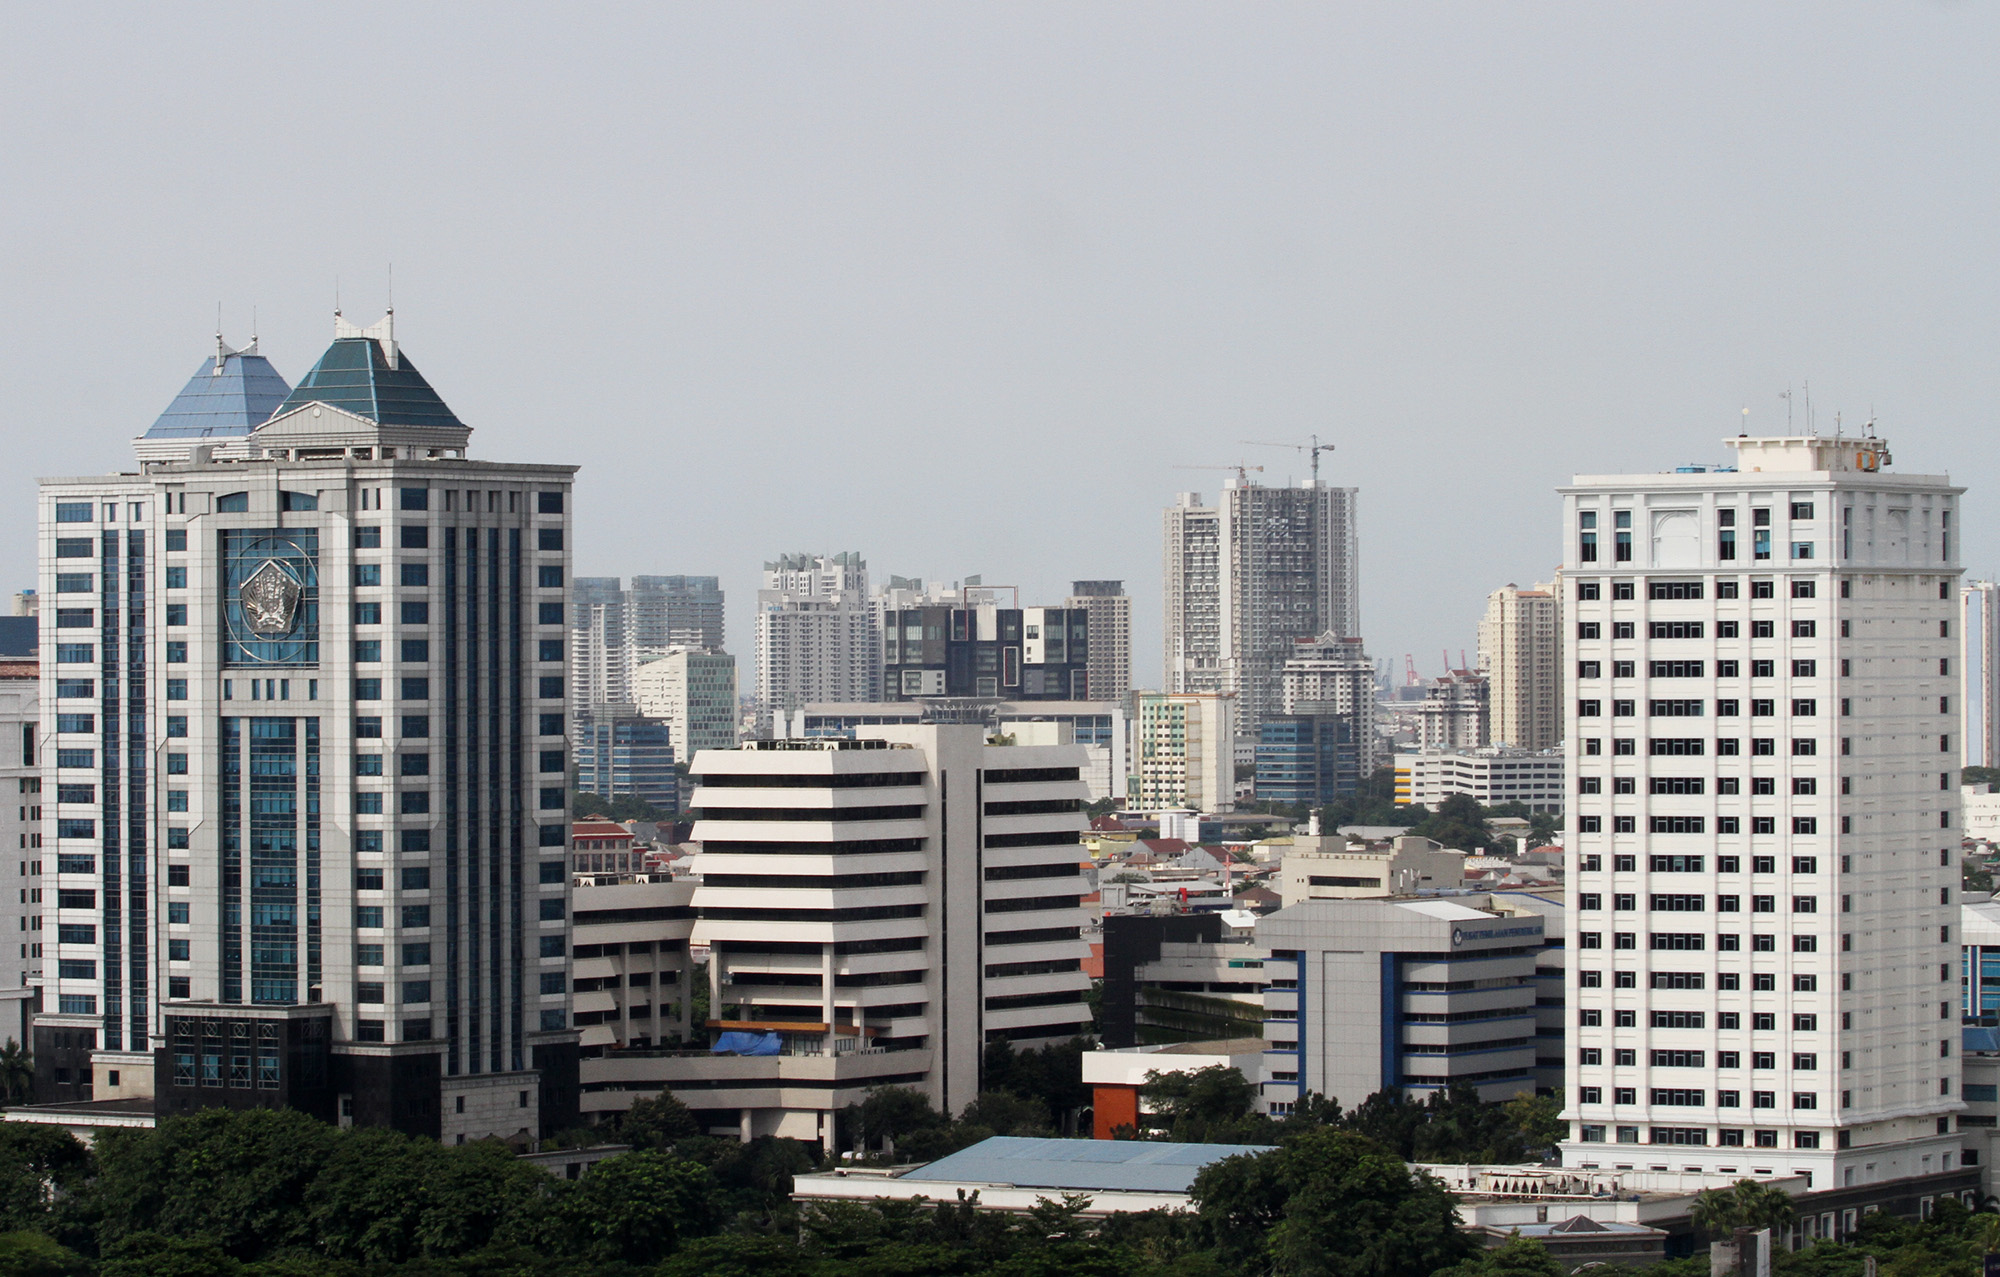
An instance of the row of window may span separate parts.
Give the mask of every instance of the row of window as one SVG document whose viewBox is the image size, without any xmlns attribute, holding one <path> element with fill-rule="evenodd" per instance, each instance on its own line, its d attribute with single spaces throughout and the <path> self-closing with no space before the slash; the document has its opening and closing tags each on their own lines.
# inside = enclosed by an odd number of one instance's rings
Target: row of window
<svg viewBox="0 0 2000 1277">
<path fill-rule="evenodd" d="M 1653 776 L 1648 778 L 1648 793 L 1655 795 L 1678 796 L 1701 796 L 1707 792 L 1708 777 Z M 1722 796 L 1735 796 L 1743 793 L 1741 777 L 1726 776 L 1715 778 L 1715 794 Z M 1791 794 L 1810 797 L 1817 793 L 1817 777 L 1795 775 L 1791 780 Z M 1592 795 L 1605 793 L 1604 777 L 1580 775 L 1577 779 L 1578 793 Z M 1776 792 L 1776 777 L 1751 777 L 1749 793 L 1754 796 L 1773 796 Z M 1610 791 L 1613 795 L 1631 795 L 1637 793 L 1637 777 L 1613 776 Z M 1842 793 L 1848 792 L 1849 777 L 1842 777 Z"/>
<path fill-rule="evenodd" d="M 1707 1029 L 1707 1011 L 1654 1010 L 1649 1013 L 1649 1027 L 1655 1029 Z M 1791 1027 L 1794 1032 L 1817 1032 L 1819 1016 L 1815 1013 L 1793 1013 Z M 1723 1031 L 1741 1031 L 1742 1012 L 1725 1011 L 1716 1013 L 1717 1029 Z M 1777 1015 L 1771 1012 L 1752 1012 L 1751 1031 L 1777 1031 Z M 1596 1008 L 1581 1008 L 1579 1012 L 1579 1024 L 1584 1027 L 1600 1027 L 1604 1025 L 1603 1010 Z M 1613 1027 L 1638 1027 L 1637 1012 L 1633 1010 L 1613 1010 Z M 1580 1061 L 1585 1064 L 1602 1064 L 1601 1049 L 1585 1048 L 1580 1051 Z M 1843 1028 L 1850 1027 L 1843 1021 Z"/>
<path fill-rule="evenodd" d="M 423 562 L 405 562 L 397 565 L 397 583 L 404 587 L 426 587 L 430 584 L 428 564 Z M 382 565 L 375 563 L 358 563 L 353 566 L 353 584 L 357 587 L 378 587 L 383 585 Z M 561 588 L 564 583 L 564 569 L 559 565 L 541 565 L 536 568 L 536 585 L 541 588 Z M 183 572 L 182 585 L 186 584 Z"/>
<path fill-rule="evenodd" d="M 1649 832 L 1655 834 L 1701 834 L 1707 832 L 1707 818 L 1702 816 L 1650 816 L 1648 820 Z M 1768 835 L 1777 833 L 1777 818 L 1769 816 L 1749 817 L 1750 833 L 1754 835 Z M 1735 816 L 1719 816 L 1714 821 L 1716 834 L 1743 834 L 1743 818 Z M 1791 817 L 1791 832 L 1795 835 L 1814 835 L 1818 833 L 1816 817 Z M 1580 833 L 1600 833 L 1605 831 L 1604 816 L 1578 816 L 1578 828 Z M 1637 816 L 1612 816 L 1610 831 L 1614 833 L 1637 833 Z"/>
<path fill-rule="evenodd" d="M 1707 897 L 1700 894 L 1654 893 L 1649 895 L 1649 910 L 1655 912 L 1705 912 Z M 1791 899 L 1793 914 L 1817 913 L 1818 896 L 1796 894 Z M 1726 893 L 1715 897 L 1716 912 L 1741 912 L 1741 896 Z M 1579 895 L 1579 909 L 1586 911 L 1601 911 L 1604 907 L 1604 898 L 1600 893 L 1586 892 Z M 1776 913 L 1776 897 L 1772 895 L 1753 895 L 1751 912 Z M 1630 893 L 1616 893 L 1613 898 L 1613 909 L 1620 911 L 1633 911 L 1637 909 L 1637 895 Z"/>
<path fill-rule="evenodd" d="M 1706 873 L 1707 858 L 1702 855 L 1656 854 L 1649 857 L 1648 870 L 1655 873 Z M 1817 856 L 1801 855 L 1791 857 L 1791 872 L 1795 874 L 1814 874 L 1818 872 Z M 1769 855 L 1751 856 L 1751 872 L 1761 874 L 1777 873 L 1777 857 Z M 1742 872 L 1742 858 L 1737 855 L 1718 855 L 1716 859 L 1716 872 L 1730 874 Z M 1614 855 L 1614 871 L 1619 872 L 1637 872 L 1637 860 L 1633 854 Z M 1579 867 L 1582 872 L 1597 872 L 1602 870 L 1602 857 L 1596 853 L 1581 856 Z M 1848 871 L 1848 857 L 1842 856 L 1842 872 Z"/>
<path fill-rule="evenodd" d="M 1708 938 L 1701 933 L 1650 933 L 1649 947 L 1656 951 L 1706 951 Z M 1716 935 L 1716 950 L 1722 952 L 1736 952 L 1742 950 L 1741 935 L 1732 933 Z M 1603 949 L 1603 933 L 1592 931 L 1579 932 L 1579 949 Z M 1775 936 L 1755 933 L 1752 937 L 1751 952 L 1772 952 L 1776 950 Z M 1613 948 L 1617 950 L 1638 950 L 1637 934 L 1630 932 L 1615 932 Z M 1813 935 L 1796 935 L 1792 937 L 1793 952 L 1817 952 L 1817 937 Z"/>
<path fill-rule="evenodd" d="M 59 524 L 91 523 L 97 520 L 97 503 L 90 501 L 57 501 L 54 511 L 54 521 Z M 403 487 L 398 490 L 398 509 L 405 511 L 426 511 L 430 509 L 430 487 Z M 216 495 L 213 506 L 217 513 L 243 513 L 249 510 L 248 491 Z M 281 491 L 280 508 L 287 511 L 310 511 L 319 508 L 316 494 Z M 535 492 L 537 514 L 562 514 L 564 509 L 564 493 L 559 490 L 539 490 Z M 180 528 L 166 532 L 168 551 L 183 551 L 186 547 L 186 529 Z M 106 500 L 103 504 L 103 522 L 117 522 L 117 502 Z M 130 521 L 142 521 L 147 502 L 130 502 Z M 488 512 L 497 512 L 499 491 L 488 491 Z M 456 490 L 444 490 L 447 500 L 446 509 L 455 509 Z M 513 512 L 516 492 L 508 491 L 509 512 Z M 183 494 L 169 493 L 167 498 L 171 513 L 174 498 Z M 542 547 L 561 549 L 559 538 L 553 547 L 543 540 Z M 473 494 L 468 490 L 467 509 L 473 506 Z"/>
<path fill-rule="evenodd" d="M 1650 1088 L 1650 1103 L 1655 1106 L 1706 1107 L 1706 1092 L 1701 1089 L 1679 1088 Z M 1715 1106 L 1719 1108 L 1742 1108 L 1742 1091 L 1723 1088 L 1715 1093 Z M 1818 1108 L 1818 1094 L 1813 1092 L 1794 1092 L 1792 1096 L 1792 1109 L 1797 1110 L 1813 1110 Z M 1772 1109 L 1777 1107 L 1777 1093 L 1772 1091 L 1753 1091 L 1751 1108 Z M 1580 1102 L 1586 1104 L 1603 1104 L 1603 1087 L 1587 1086 L 1579 1088 Z M 1638 1103 L 1636 1088 L 1614 1087 L 1614 1104 L 1629 1105 Z"/>
<path fill-rule="evenodd" d="M 1648 583 L 1648 598 L 1657 601 L 1678 601 L 1701 600 L 1705 598 L 1706 580 L 1655 580 Z M 1776 597 L 1774 577 L 1750 580 L 1750 598 L 1767 599 Z M 1816 597 L 1816 579 L 1795 579 L 1790 582 L 1790 597 L 1807 599 Z M 1735 578 L 1715 581 L 1717 599 L 1736 599 L 1740 597 L 1741 582 Z M 1577 582 L 1576 598 L 1580 601 L 1596 601 L 1601 599 L 1601 583 L 1596 581 Z M 1635 599 L 1635 584 L 1630 581 L 1613 581 L 1612 600 L 1628 601 Z"/>
<path fill-rule="evenodd" d="M 1647 712 L 1650 717 L 1706 717 L 1706 701 L 1701 699 L 1649 699 Z M 1602 718 L 1604 701 L 1586 697 L 1576 701 L 1578 718 Z M 1810 698 L 1793 698 L 1790 703 L 1792 717 L 1812 717 L 1817 715 L 1817 700 Z M 1750 717 L 1774 717 L 1777 712 L 1777 700 L 1765 698 L 1750 700 Z M 1721 718 L 1741 716 L 1743 702 L 1737 699 L 1718 699 L 1715 703 L 1715 716 Z M 1637 700 L 1617 699 L 1612 701 L 1612 717 L 1632 717 L 1637 715 Z M 1939 697 L 1939 713 L 1950 713 L 1949 696 Z M 1848 716 L 1851 708 L 1850 701 L 1841 701 L 1841 716 Z"/>
<path fill-rule="evenodd" d="M 1707 1146 L 1709 1132 L 1701 1128 L 1651 1127 L 1650 1143 L 1654 1145 Z M 1607 1127 L 1597 1124 L 1582 1124 L 1578 1127 L 1580 1143 L 1606 1143 Z M 1716 1132 L 1718 1145 L 1722 1147 L 1745 1147 L 1745 1132 L 1740 1129 L 1723 1129 Z M 1821 1147 L 1820 1133 L 1816 1131 L 1793 1131 L 1793 1147 L 1797 1149 L 1817 1149 Z M 1774 1130 L 1756 1130 L 1751 1133 L 1755 1148 L 1779 1148 L 1779 1133 Z M 1616 1143 L 1636 1145 L 1640 1143 L 1640 1128 L 1636 1126 L 1619 1126 L 1615 1128 Z"/>
<path fill-rule="evenodd" d="M 1705 990 L 1709 973 L 1697 971 L 1656 971 L 1649 973 L 1649 986 L 1655 990 Z M 1752 972 L 1751 991 L 1776 992 L 1776 974 L 1767 972 Z M 1718 989 L 1722 991 L 1741 991 L 1741 972 L 1718 972 L 1716 976 Z M 1796 992 L 1817 992 L 1817 975 L 1800 973 L 1792 976 L 1792 989 Z M 1602 988 L 1604 972 L 1590 968 L 1579 972 L 1579 988 Z M 1620 989 L 1637 989 L 1637 972 L 1621 970 L 1613 972 L 1613 987 Z"/>
<path fill-rule="evenodd" d="M 1648 662 L 1648 676 L 1655 679 L 1707 677 L 1708 663 L 1702 660 L 1653 660 Z M 1714 667 L 1716 678 L 1741 678 L 1741 662 L 1736 660 L 1717 660 Z M 1802 678 L 1816 677 L 1816 659 L 1796 659 L 1791 662 L 1791 676 Z M 1577 671 L 1579 679 L 1596 679 L 1602 677 L 1603 662 L 1595 660 L 1578 661 Z M 1776 662 L 1772 660 L 1752 660 L 1750 664 L 1752 678 L 1776 678 Z M 1636 678 L 1636 661 L 1612 661 L 1613 678 Z M 1948 661 L 1940 661 L 1940 675 L 1948 675 Z M 1848 662 L 1842 661 L 1842 674 L 1846 677 L 1850 668 Z"/>
<path fill-rule="evenodd" d="M 1654 622 L 1649 624 L 1649 637 L 1655 639 L 1698 639 L 1706 636 L 1703 622 Z M 1576 625 L 1576 637 L 1580 640 L 1597 640 L 1604 637 L 1602 623 L 1594 621 L 1579 621 Z M 1776 622 L 1769 620 L 1752 620 L 1750 624 L 1750 638 L 1776 638 Z M 1816 638 L 1816 620 L 1795 620 L 1790 623 L 1790 633 L 1792 638 Z M 1635 639 L 1637 635 L 1636 622 L 1611 622 L 1611 636 L 1614 640 Z M 1739 622 L 1723 621 L 1716 624 L 1716 638 L 1733 639 L 1741 637 Z M 1848 622 L 1843 621 L 1842 637 L 1850 637 Z"/>
<path fill-rule="evenodd" d="M 431 694 L 429 677 L 416 676 L 397 679 L 400 692 L 399 700 L 428 700 Z M 375 701 L 383 699 L 383 680 L 379 678 L 356 678 L 354 682 L 354 698 L 358 701 Z M 565 679 L 561 676 L 540 676 L 537 681 L 537 695 L 544 699 L 561 699 L 565 694 L 564 687 Z"/>
<path fill-rule="evenodd" d="M 57 629 L 96 629 L 96 610 L 89 608 L 58 608 L 55 613 Z M 423 600 L 401 600 L 398 604 L 399 622 L 405 626 L 430 624 L 430 604 Z M 354 624 L 363 626 L 382 625 L 382 605 L 379 601 L 357 602 L 354 607 Z M 566 622 L 561 602 L 537 603 L 537 625 L 561 625 Z M 91 660 L 95 649 L 89 644 L 58 644 L 58 660 L 62 662 Z M 187 605 L 170 603 L 164 607 L 165 624 L 171 628 L 185 626 L 187 622 Z M 556 648 L 551 649 L 549 640 L 543 640 L 539 650 L 541 660 L 560 659 L 560 640 L 555 640 Z M 553 649 L 558 655 L 548 655 Z"/>
</svg>

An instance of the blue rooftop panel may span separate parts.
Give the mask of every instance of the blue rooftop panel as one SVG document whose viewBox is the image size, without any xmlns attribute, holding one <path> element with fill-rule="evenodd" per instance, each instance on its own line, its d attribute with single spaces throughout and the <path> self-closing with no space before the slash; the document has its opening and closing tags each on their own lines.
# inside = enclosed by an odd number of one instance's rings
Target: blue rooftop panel
<svg viewBox="0 0 2000 1277">
<path fill-rule="evenodd" d="M 993 1137 L 902 1176 L 904 1181 L 1012 1184 L 1024 1187 L 1076 1190 L 1187 1192 L 1202 1167 L 1231 1156 L 1267 1152 L 1267 1146 L 1009 1137 Z"/>
<path fill-rule="evenodd" d="M 396 367 L 391 367 L 380 341 L 363 337 L 338 337 L 278 408 L 279 413 L 312 402 L 336 407 L 384 425 L 463 427 L 463 423 L 449 409 L 409 359 L 399 352 Z"/>
<path fill-rule="evenodd" d="M 223 356 L 219 370 L 215 358 L 205 359 L 200 368 L 143 437 L 152 440 L 242 437 L 269 418 L 290 392 L 289 386 L 266 358 L 253 353 Z"/>
</svg>

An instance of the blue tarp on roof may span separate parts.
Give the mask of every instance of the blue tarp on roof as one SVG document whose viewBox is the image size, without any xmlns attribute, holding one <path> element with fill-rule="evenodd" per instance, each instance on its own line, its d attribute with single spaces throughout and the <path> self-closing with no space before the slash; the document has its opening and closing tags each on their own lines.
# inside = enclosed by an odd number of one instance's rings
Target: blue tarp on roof
<svg viewBox="0 0 2000 1277">
<path fill-rule="evenodd" d="M 225 357 L 218 373 L 214 357 L 205 359 L 195 374 L 143 437 L 156 440 L 241 437 L 265 421 L 286 398 L 291 389 L 267 359 L 257 354 L 232 354 Z"/>
<path fill-rule="evenodd" d="M 711 1049 L 711 1053 L 731 1053 L 741 1056 L 773 1056 L 780 1054 L 781 1042 L 780 1035 L 775 1032 L 761 1034 L 752 1032 L 728 1031 L 721 1034 Z"/>
<path fill-rule="evenodd" d="M 462 427 L 463 423 L 452 413 L 406 355 L 398 353 L 397 367 L 392 368 L 380 342 L 371 337 L 338 337 L 278 408 L 279 413 L 312 402 L 337 407 L 383 425 Z"/>
<path fill-rule="evenodd" d="M 1187 1192 L 1202 1167 L 1234 1155 L 1268 1152 L 1268 1146 L 1108 1140 L 993 1137 L 906 1174 L 904 1180 L 1002 1184 L 1073 1191 L 1101 1190 L 1114 1191 Z"/>
</svg>

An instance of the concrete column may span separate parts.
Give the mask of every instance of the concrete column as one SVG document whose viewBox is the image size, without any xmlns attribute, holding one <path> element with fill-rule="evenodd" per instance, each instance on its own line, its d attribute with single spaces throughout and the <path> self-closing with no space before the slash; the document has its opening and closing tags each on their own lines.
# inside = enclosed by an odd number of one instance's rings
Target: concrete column
<svg viewBox="0 0 2000 1277">
<path fill-rule="evenodd" d="M 823 1019 L 827 1026 L 823 1048 L 823 1054 L 830 1057 L 836 1054 L 834 945 L 830 942 L 822 945 L 822 1001 Z"/>
</svg>

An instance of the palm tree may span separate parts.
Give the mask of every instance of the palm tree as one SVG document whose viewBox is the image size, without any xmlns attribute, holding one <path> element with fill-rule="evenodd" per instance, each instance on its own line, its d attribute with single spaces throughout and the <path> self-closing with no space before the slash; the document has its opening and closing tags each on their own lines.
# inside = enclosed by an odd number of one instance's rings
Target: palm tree
<svg viewBox="0 0 2000 1277">
<path fill-rule="evenodd" d="M 1778 1232 L 1788 1228 L 1795 1219 L 1796 1209 L 1789 1195 L 1775 1186 L 1744 1179 L 1727 1189 L 1712 1188 L 1704 1190 L 1696 1196 L 1690 1211 L 1691 1221 L 1697 1229 L 1712 1236 L 1722 1236 L 1739 1227 L 1771 1229 Z"/>
<path fill-rule="evenodd" d="M 8 1038 L 0 1048 L 0 1100 L 11 1103 L 26 1099 L 32 1092 L 34 1080 L 34 1067 L 28 1051 L 12 1038 Z"/>
</svg>

